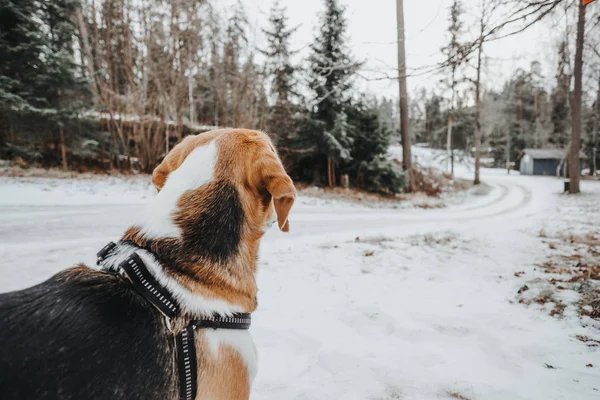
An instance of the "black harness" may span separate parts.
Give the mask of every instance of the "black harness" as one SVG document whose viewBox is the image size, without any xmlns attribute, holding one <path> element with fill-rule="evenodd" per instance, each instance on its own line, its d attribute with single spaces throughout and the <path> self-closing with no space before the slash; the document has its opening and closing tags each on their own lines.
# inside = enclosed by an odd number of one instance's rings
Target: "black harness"
<svg viewBox="0 0 600 400">
<path fill-rule="evenodd" d="M 224 329 L 245 330 L 249 329 L 251 322 L 251 315 L 247 313 L 236 313 L 229 317 L 221 316 L 217 314 L 192 320 L 183 330 L 174 336 L 179 380 L 179 400 L 191 400 L 195 398 L 197 389 L 197 362 L 194 335 L 195 329 Z M 134 252 L 117 266 L 103 267 L 104 271 L 120 276 L 131 282 L 135 289 L 149 302 L 165 316 L 168 329 L 172 332 L 170 320 L 182 314 L 180 306 L 169 290 L 159 283 L 154 276 L 150 273 L 139 255 Z M 110 242 L 97 253 L 97 263 L 100 267 L 104 260 L 117 248 L 117 244 Z M 131 242 L 125 242 L 121 244 L 136 245 Z"/>
</svg>

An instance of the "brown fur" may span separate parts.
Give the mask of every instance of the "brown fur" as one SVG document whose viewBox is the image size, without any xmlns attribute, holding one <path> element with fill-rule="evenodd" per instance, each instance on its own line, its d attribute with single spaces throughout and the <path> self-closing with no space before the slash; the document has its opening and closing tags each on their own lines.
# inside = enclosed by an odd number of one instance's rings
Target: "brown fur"
<svg viewBox="0 0 600 400">
<path fill-rule="evenodd" d="M 283 231 L 289 231 L 288 216 L 295 199 L 296 191 L 292 181 L 286 173 L 269 137 L 262 132 L 237 129 L 225 129 L 187 137 L 171 151 L 153 173 L 152 181 L 160 192 L 170 173 L 178 168 L 193 150 L 214 140 L 218 149 L 218 157 L 214 172 L 214 180 L 194 190 L 189 191 L 180 198 L 174 221 L 182 230 L 182 238 L 146 239 L 137 227 L 130 228 L 123 238 L 151 251 L 162 261 L 166 269 L 178 282 L 192 292 L 210 299 L 221 299 L 240 307 L 247 312 L 255 311 L 257 305 L 255 276 L 259 242 L 264 234 L 263 226 L 275 210 L 279 227 Z M 249 399 L 249 377 L 244 361 L 234 349 L 221 345 L 218 358 L 211 354 L 203 334 L 199 333 L 197 339 L 199 373 L 197 398 L 226 399 L 230 400 Z M 232 230 L 232 235 L 239 232 L 239 242 L 234 253 L 199 254 L 192 246 L 186 246 L 186 240 L 198 232 L 198 219 L 220 217 L 213 214 L 228 201 L 241 204 L 240 231 Z M 184 326 L 180 321 L 175 321 L 176 326 Z"/>
<path fill-rule="evenodd" d="M 272 203 L 277 214 L 278 224 L 282 231 L 289 231 L 288 216 L 295 199 L 296 191 L 292 181 L 286 173 L 278 156 L 268 136 L 261 132 L 237 129 L 224 129 L 187 137 L 171 151 L 154 171 L 152 181 L 159 191 L 163 187 L 169 174 L 180 166 L 188 155 L 196 148 L 216 139 L 218 149 L 218 159 L 214 173 L 215 182 L 225 181 L 234 185 L 239 193 L 244 215 L 240 245 L 236 256 L 223 262 L 199 259 L 188 254 L 185 248 L 178 248 L 174 264 L 178 267 L 174 274 L 175 278 L 188 289 L 209 298 L 222 299 L 241 306 L 249 313 L 256 309 L 256 285 L 254 277 L 256 270 L 259 242 L 264 234 L 263 225 L 270 215 Z M 180 199 L 179 206 L 180 210 L 174 218 L 178 226 L 183 226 L 201 211 L 207 197 L 214 193 L 214 182 L 187 193 Z M 123 238 L 145 247 L 160 257 L 165 248 L 173 247 L 175 239 L 165 239 L 149 241 L 142 236 L 139 229 L 134 227 L 129 229 Z"/>
<path fill-rule="evenodd" d="M 245 400 L 249 398 L 250 391 L 249 378 L 245 363 L 237 351 L 230 347 L 225 345 L 220 345 L 217 357 L 213 354 L 210 348 L 203 332 L 199 332 L 196 337 L 196 349 L 203 355 L 202 360 L 202 367 L 198 374 L 198 388 L 197 399 L 225 400 Z"/>
</svg>

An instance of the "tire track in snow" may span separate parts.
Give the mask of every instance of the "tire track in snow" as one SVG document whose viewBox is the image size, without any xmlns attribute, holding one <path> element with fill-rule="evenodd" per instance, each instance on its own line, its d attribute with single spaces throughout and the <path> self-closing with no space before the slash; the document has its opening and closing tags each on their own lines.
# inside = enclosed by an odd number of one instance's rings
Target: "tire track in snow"
<svg viewBox="0 0 600 400">
<path fill-rule="evenodd" d="M 500 190 L 500 195 L 496 198 L 492 199 L 492 200 L 482 204 L 477 204 L 463 208 L 458 209 L 454 210 L 462 212 L 465 211 L 470 211 L 479 209 L 486 208 L 499 203 L 505 200 L 509 196 L 510 192 L 509 187 L 503 184 L 497 183 L 496 185 Z M 454 211 L 450 208 L 449 209 L 450 211 Z"/>
<path fill-rule="evenodd" d="M 293 234 L 289 238 L 283 237 L 272 237 L 276 241 L 287 241 L 306 236 L 327 236 L 333 234 L 344 235 L 355 229 L 360 230 L 375 230 L 396 229 L 402 225 L 413 232 L 438 230 L 451 227 L 447 223 L 468 223 L 474 221 L 479 221 L 517 213 L 527 207 L 532 199 L 532 193 L 530 189 L 515 182 L 505 183 L 493 182 L 494 186 L 501 188 L 501 194 L 486 203 L 471 206 L 466 209 L 456 209 L 448 208 L 437 210 L 414 210 L 408 212 L 405 210 L 389 211 L 385 214 L 378 210 L 356 213 L 346 212 L 332 213 L 336 219 L 328 219 L 320 214 L 301 214 L 296 217 L 304 216 L 309 218 L 296 219 L 292 216 L 290 220 Z M 499 208 L 504 202 L 508 203 L 506 207 Z M 340 216 L 348 218 L 339 219 Z"/>
</svg>

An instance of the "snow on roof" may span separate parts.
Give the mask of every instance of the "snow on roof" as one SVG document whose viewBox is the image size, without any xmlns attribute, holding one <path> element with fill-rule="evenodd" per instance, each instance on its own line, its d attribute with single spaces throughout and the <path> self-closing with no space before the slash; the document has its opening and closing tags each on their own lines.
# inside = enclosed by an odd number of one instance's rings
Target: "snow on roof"
<svg viewBox="0 0 600 400">
<path fill-rule="evenodd" d="M 562 159 L 567 156 L 568 150 L 564 149 L 522 149 L 521 156 L 525 154 L 529 155 L 532 159 Z M 580 152 L 580 158 L 586 158 L 585 154 L 582 152 Z"/>
<path fill-rule="evenodd" d="M 136 114 L 127 114 L 113 113 L 112 117 L 114 120 L 129 121 L 127 122 L 146 120 L 151 120 L 159 122 L 163 122 L 170 126 L 174 126 L 178 124 L 174 121 L 170 120 L 163 120 L 157 116 L 151 115 L 145 115 L 141 116 Z M 222 128 L 222 127 L 211 125 L 191 124 L 187 121 L 183 121 L 183 125 L 191 129 L 199 131 L 207 131 L 214 130 Z M 93 118 L 106 119 L 111 119 L 110 113 L 103 112 L 99 112 L 94 110 L 90 110 L 83 113 L 83 115 L 88 116 Z"/>
</svg>

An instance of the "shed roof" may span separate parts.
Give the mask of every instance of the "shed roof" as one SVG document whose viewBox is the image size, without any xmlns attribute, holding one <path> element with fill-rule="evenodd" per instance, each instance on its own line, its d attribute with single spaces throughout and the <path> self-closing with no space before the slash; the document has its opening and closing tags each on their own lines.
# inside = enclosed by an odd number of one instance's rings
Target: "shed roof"
<svg viewBox="0 0 600 400">
<path fill-rule="evenodd" d="M 556 159 L 560 160 L 567 156 L 568 150 L 564 149 L 523 149 L 521 155 L 522 157 L 525 153 L 534 159 Z M 585 159 L 586 155 L 582 152 L 580 152 L 580 158 Z"/>
</svg>

